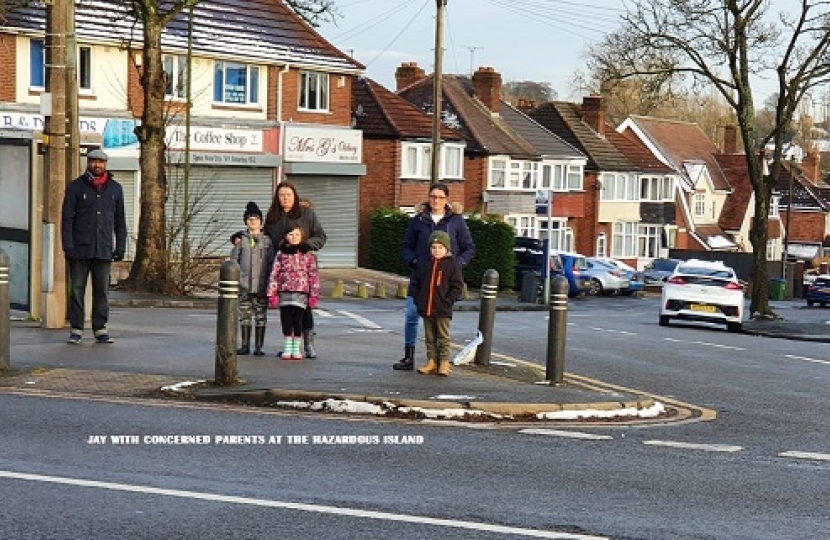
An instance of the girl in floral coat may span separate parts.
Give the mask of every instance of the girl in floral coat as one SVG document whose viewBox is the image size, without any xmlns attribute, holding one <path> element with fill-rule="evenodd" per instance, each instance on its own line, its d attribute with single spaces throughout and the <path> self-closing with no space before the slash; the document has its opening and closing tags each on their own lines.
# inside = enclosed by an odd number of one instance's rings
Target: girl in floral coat
<svg viewBox="0 0 830 540">
<path fill-rule="evenodd" d="M 268 289 L 269 304 L 273 307 L 279 306 L 282 329 L 285 341 L 282 356 L 283 360 L 301 360 L 300 344 L 303 336 L 303 315 L 306 308 L 315 308 L 318 302 L 320 291 L 320 283 L 316 257 L 310 252 L 301 248 L 306 238 L 306 234 L 296 222 L 291 222 L 288 227 L 273 263 Z"/>
</svg>

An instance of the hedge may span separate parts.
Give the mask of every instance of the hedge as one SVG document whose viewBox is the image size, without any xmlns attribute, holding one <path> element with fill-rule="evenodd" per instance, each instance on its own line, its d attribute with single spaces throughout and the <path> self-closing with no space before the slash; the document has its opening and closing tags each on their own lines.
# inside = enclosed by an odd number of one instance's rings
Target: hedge
<svg viewBox="0 0 830 540">
<path fill-rule="evenodd" d="M 464 269 L 464 278 L 468 286 L 479 289 L 484 274 L 489 268 L 498 271 L 500 288 L 513 288 L 515 284 L 515 258 L 514 254 L 515 234 L 513 227 L 497 218 L 493 217 L 484 218 L 468 217 L 466 220 L 476 247 L 476 253 L 473 259 Z M 405 276 L 410 274 L 409 268 L 403 263 L 401 256 L 401 242 L 411 217 L 407 214 L 398 210 L 389 208 L 380 208 L 371 213 L 369 231 L 369 268 L 394 273 Z"/>
</svg>

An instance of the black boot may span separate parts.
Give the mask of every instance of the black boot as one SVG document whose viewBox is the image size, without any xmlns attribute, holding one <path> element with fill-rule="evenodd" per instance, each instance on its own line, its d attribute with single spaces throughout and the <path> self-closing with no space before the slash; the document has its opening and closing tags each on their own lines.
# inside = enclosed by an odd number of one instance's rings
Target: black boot
<svg viewBox="0 0 830 540">
<path fill-rule="evenodd" d="M 246 355 L 250 354 L 251 326 L 241 326 L 242 341 L 242 345 L 237 351 L 237 355 Z"/>
<path fill-rule="evenodd" d="M 264 356 L 262 349 L 264 343 L 265 333 L 265 326 L 257 326 L 255 329 L 255 345 L 254 356 Z"/>
<path fill-rule="evenodd" d="M 405 353 L 403 358 L 397 363 L 393 364 L 393 369 L 396 370 L 412 371 L 414 368 L 414 358 L 415 346 L 405 346 Z"/>
</svg>

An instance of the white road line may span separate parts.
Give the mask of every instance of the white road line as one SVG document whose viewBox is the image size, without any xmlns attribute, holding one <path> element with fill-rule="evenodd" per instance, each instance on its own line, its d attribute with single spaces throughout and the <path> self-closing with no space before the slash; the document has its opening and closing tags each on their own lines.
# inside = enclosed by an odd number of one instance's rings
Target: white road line
<svg viewBox="0 0 830 540">
<path fill-rule="evenodd" d="M 713 347 L 733 350 L 744 351 L 747 349 L 740 347 L 730 346 L 707 342 L 699 341 L 682 340 L 678 339 L 670 338 L 663 338 L 667 341 L 675 342 L 680 343 L 689 343 L 699 345 L 709 346 Z"/>
<path fill-rule="evenodd" d="M 287 502 L 182 490 L 165 489 L 144 486 L 41 475 L 4 471 L 0 471 L 0 478 L 85 487 L 199 500 L 273 508 L 277 508 L 359 518 L 373 519 L 461 529 L 476 530 L 499 534 L 569 540 L 599 540 L 607 537 L 574 534 L 496 525 L 478 522 L 434 518 L 419 516 L 329 506 Z"/>
<path fill-rule="evenodd" d="M 710 444 L 701 444 L 672 441 L 651 440 L 649 441 L 644 441 L 642 444 L 656 446 L 661 446 L 714 452 L 738 452 L 743 450 L 743 447 L 734 445 Z"/>
<path fill-rule="evenodd" d="M 610 329 L 595 327 L 590 327 L 591 330 L 602 331 L 602 332 L 611 333 L 615 333 L 627 335 L 637 335 L 637 333 L 619 330 Z"/>
<path fill-rule="evenodd" d="M 383 327 L 357 314 L 348 311 L 342 310 L 338 310 L 337 312 L 355 320 L 360 325 L 365 328 L 372 329 L 382 329 Z"/>
<path fill-rule="evenodd" d="M 527 434 L 553 436 L 567 438 L 590 440 L 612 440 L 613 436 L 591 434 L 587 433 L 570 431 L 546 429 L 522 429 L 517 432 Z"/>
<path fill-rule="evenodd" d="M 786 451 L 778 454 L 779 457 L 787 457 L 801 459 L 815 460 L 826 461 L 830 461 L 830 454 L 818 453 L 810 452 L 790 451 Z"/>
<path fill-rule="evenodd" d="M 801 360 L 809 362 L 830 365 L 830 361 L 818 359 L 807 357 L 798 356 L 786 354 L 785 357 L 797 360 Z"/>
</svg>

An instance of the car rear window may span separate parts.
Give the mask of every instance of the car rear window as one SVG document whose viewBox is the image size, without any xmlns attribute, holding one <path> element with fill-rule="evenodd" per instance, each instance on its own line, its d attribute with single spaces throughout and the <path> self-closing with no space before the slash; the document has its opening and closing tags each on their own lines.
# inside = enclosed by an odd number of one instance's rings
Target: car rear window
<svg viewBox="0 0 830 540">
<path fill-rule="evenodd" d="M 685 275 L 725 279 L 734 279 L 734 272 L 728 269 L 719 269 L 708 267 L 704 267 L 682 266 L 679 270 L 679 272 Z"/>
</svg>

